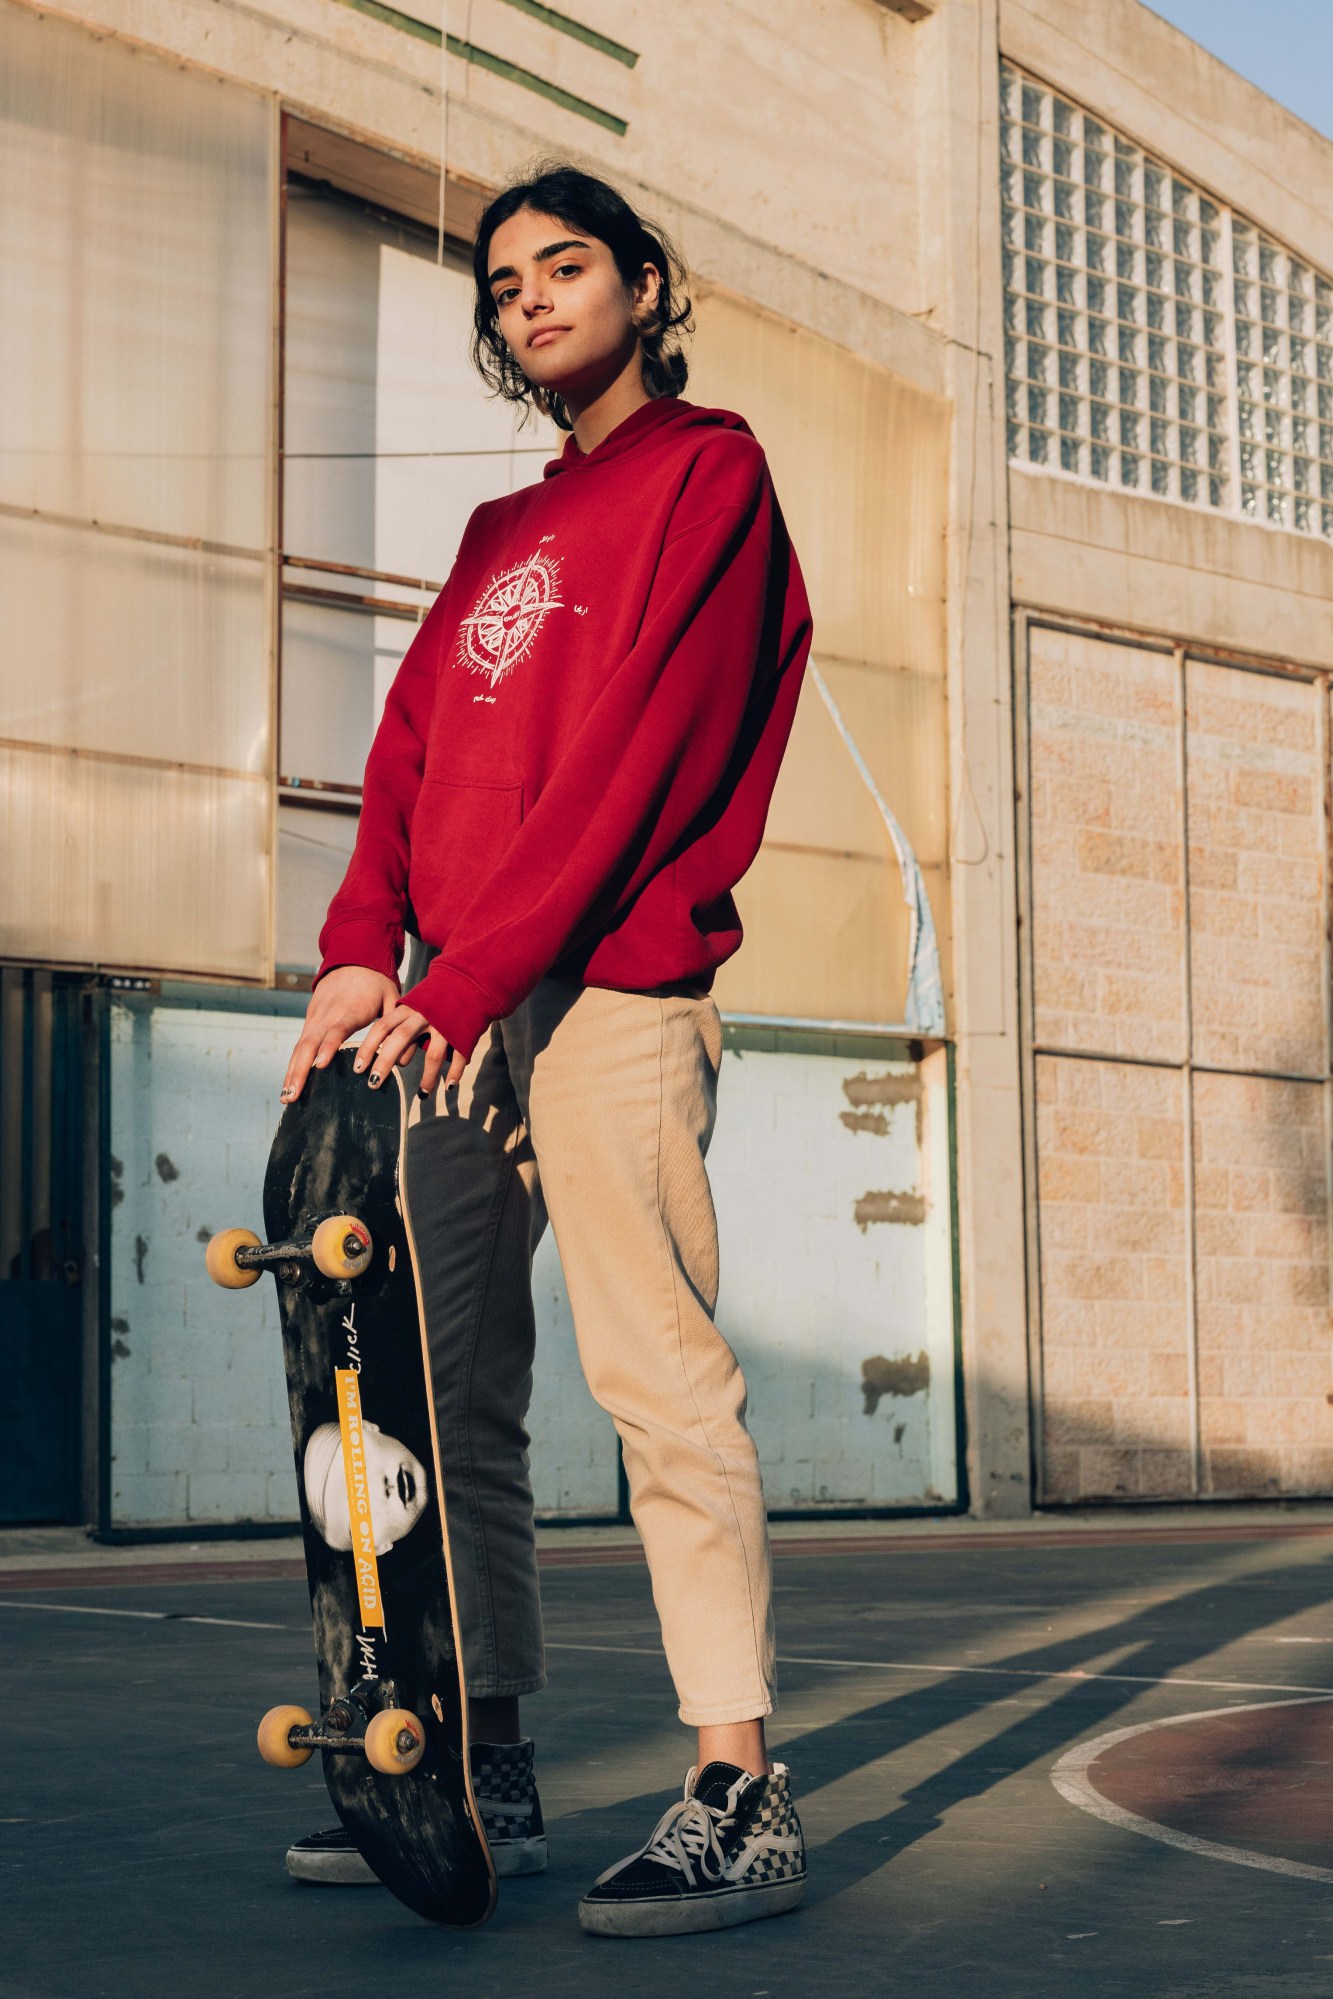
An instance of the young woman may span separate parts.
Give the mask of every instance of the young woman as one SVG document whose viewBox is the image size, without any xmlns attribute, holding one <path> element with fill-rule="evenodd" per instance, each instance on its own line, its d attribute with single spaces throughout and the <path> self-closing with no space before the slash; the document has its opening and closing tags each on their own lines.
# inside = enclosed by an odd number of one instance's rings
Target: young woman
<svg viewBox="0 0 1333 1999">
<path fill-rule="evenodd" d="M 549 1217 L 555 1229 L 588 1386 L 615 1421 L 682 1719 L 699 1733 L 685 1792 L 638 1851 L 603 1873 L 579 1906 L 585 1929 L 627 1936 L 717 1928 L 794 1907 L 804 1886 L 804 1848 L 785 1769 L 769 1762 L 762 1723 L 775 1701 L 769 1553 L 760 1477 L 737 1360 L 713 1323 L 718 1281 L 717 1235 L 705 1164 L 722 1037 L 710 982 L 743 934 L 731 891 L 756 856 L 810 641 L 809 607 L 761 449 L 739 416 L 689 405 L 681 337 L 690 309 L 677 256 L 606 182 L 559 165 L 508 189 L 484 213 L 477 236 L 474 359 L 493 391 L 546 412 L 571 435 L 540 484 L 480 506 L 468 522 L 451 575 L 399 670 L 368 760 L 356 848 L 321 935 L 322 966 L 281 1094 L 289 1100 L 354 1032 L 369 1088 L 426 1047 L 411 1148 L 411 1218 L 423 1266 L 470 1709 L 474 1785 L 501 1872 L 535 1871 L 546 1850 L 518 1699 L 545 1684 L 525 1422 L 534 1344 L 530 1257 Z M 362 1865 L 337 1833 L 298 1843 L 287 1862 L 299 1876 L 356 1879 Z M 402 995 L 396 977 L 408 930 L 424 942 Z"/>
</svg>

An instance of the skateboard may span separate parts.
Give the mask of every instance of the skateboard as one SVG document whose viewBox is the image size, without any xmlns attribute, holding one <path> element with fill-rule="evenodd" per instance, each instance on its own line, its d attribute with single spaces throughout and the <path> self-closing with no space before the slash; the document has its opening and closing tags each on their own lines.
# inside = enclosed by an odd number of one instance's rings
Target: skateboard
<svg viewBox="0 0 1333 1999">
<path fill-rule="evenodd" d="M 419 1082 L 420 1056 L 374 1091 L 353 1070 L 354 1049 L 348 1045 L 322 1070 L 312 1070 L 300 1098 L 281 1111 L 262 1194 L 267 1243 L 245 1228 L 214 1235 L 205 1254 L 209 1275 L 225 1288 L 244 1289 L 270 1270 L 276 1278 L 319 1684 L 319 1718 L 298 1706 L 275 1706 L 258 1725 L 259 1752 L 271 1766 L 298 1768 L 319 1749 L 333 1807 L 371 1868 L 401 1901 L 426 1919 L 458 1927 L 484 1922 L 496 1904 L 496 1879 L 471 1786 L 467 1755 L 466 1707 L 421 1286 L 404 1189 L 407 1113 Z"/>
</svg>

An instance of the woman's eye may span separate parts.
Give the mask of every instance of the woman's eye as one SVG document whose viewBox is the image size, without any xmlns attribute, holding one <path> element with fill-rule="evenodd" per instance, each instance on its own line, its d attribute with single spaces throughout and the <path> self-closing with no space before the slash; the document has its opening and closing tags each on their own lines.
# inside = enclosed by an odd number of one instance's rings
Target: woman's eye
<svg viewBox="0 0 1333 1999">
<path fill-rule="evenodd" d="M 557 266 L 555 274 L 559 276 L 580 274 L 581 268 L 577 263 L 570 263 Z"/>
<path fill-rule="evenodd" d="M 518 295 L 517 288 L 510 287 L 502 290 L 496 294 L 496 301 L 497 307 L 501 307 Z"/>
</svg>

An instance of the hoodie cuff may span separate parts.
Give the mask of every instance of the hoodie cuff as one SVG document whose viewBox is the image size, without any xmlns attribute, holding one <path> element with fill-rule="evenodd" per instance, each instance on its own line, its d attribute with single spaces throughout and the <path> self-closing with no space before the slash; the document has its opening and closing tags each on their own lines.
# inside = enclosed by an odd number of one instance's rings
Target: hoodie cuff
<svg viewBox="0 0 1333 1999">
<path fill-rule="evenodd" d="M 402 996 L 402 1003 L 423 1015 L 433 1028 L 443 1035 L 454 1051 L 469 1059 L 482 1035 L 494 1020 L 500 1018 L 507 1009 L 490 999 L 465 973 L 436 959 L 425 978 Z"/>
<path fill-rule="evenodd" d="M 400 939 L 397 954 L 394 949 L 394 941 L 381 924 L 351 919 L 327 930 L 320 938 L 322 959 L 312 983 L 312 989 L 332 970 L 345 966 L 362 967 L 385 975 L 397 984 L 402 945 Z"/>
</svg>

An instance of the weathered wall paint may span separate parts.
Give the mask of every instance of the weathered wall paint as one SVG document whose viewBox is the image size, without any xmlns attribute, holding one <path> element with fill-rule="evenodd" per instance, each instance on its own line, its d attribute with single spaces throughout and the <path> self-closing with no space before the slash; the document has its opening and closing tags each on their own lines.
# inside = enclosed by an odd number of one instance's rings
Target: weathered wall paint
<svg viewBox="0 0 1333 1999">
<path fill-rule="evenodd" d="M 710 1161 L 722 1240 L 721 1324 L 747 1370 L 752 1423 L 773 1508 L 949 1504 L 956 1496 L 953 1335 L 949 1239 L 947 1115 L 942 1064 L 867 1063 L 830 1054 L 730 1047 L 724 1058 L 717 1132 Z M 112 1491 L 115 1522 L 180 1525 L 292 1519 L 294 1490 L 275 1293 L 267 1281 L 241 1293 L 220 1292 L 204 1275 L 202 1245 L 224 1225 L 259 1226 L 263 1175 L 277 1107 L 276 1090 L 296 1026 L 293 1016 L 143 1003 L 114 1006 L 111 1037 L 113 1195 L 112 1232 Z M 567 1291 L 549 1235 L 533 1272 L 539 1339 L 531 1429 L 534 1493 L 547 1517 L 615 1513 L 619 1458 L 613 1428 L 582 1382 Z M 854 1212 L 868 1179 L 893 1183 L 913 1214 L 858 1229 Z M 885 1127 L 848 1127 L 841 1114 L 859 1071 L 872 1078 Z"/>
</svg>

